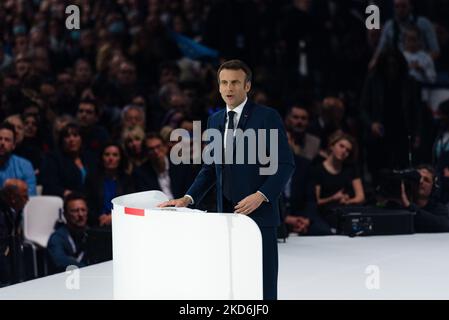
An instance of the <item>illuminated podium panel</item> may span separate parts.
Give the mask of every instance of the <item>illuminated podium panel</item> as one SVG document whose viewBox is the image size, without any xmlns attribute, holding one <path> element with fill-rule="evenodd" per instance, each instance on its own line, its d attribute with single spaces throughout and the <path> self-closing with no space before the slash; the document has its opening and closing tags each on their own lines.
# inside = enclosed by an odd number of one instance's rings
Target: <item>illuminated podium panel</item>
<svg viewBox="0 0 449 320">
<path fill-rule="evenodd" d="M 114 279 L 114 299 L 259 299 L 263 299 L 262 250 L 262 241 L 259 228 L 251 219 L 243 215 L 231 214 L 211 213 L 185 208 L 156 208 L 157 204 L 168 199 L 161 191 L 149 191 L 117 197 L 113 201 L 113 257 Z"/>
</svg>

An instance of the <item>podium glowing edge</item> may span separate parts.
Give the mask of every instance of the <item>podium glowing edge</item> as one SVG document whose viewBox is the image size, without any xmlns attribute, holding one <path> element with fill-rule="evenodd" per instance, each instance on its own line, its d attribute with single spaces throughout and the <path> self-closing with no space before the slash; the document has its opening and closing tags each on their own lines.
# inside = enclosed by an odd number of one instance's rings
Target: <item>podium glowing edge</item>
<svg viewBox="0 0 449 320">
<path fill-rule="evenodd" d="M 113 199 L 113 247 L 114 299 L 177 299 L 225 300 L 229 299 L 258 300 L 263 298 L 262 252 L 262 242 L 260 230 L 253 220 L 243 215 L 205 212 L 186 208 L 155 208 L 160 203 L 169 199 L 161 191 L 148 191 L 121 196 Z"/>
</svg>

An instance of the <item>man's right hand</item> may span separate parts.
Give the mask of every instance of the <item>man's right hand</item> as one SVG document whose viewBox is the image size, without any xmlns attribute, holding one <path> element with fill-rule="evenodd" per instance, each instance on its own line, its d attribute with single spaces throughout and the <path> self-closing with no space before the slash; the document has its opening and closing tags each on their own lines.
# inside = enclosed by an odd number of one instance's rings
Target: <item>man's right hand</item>
<svg viewBox="0 0 449 320">
<path fill-rule="evenodd" d="M 187 207 L 190 203 L 191 205 L 191 200 L 189 197 L 185 196 L 184 197 L 167 201 L 160 204 L 157 207 L 161 208 L 166 207 Z"/>
</svg>

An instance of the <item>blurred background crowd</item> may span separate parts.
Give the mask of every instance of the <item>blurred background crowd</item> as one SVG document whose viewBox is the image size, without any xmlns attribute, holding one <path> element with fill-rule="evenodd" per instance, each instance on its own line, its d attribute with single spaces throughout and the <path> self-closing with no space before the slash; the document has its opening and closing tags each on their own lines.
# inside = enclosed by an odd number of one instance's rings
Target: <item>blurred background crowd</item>
<svg viewBox="0 0 449 320">
<path fill-rule="evenodd" d="M 384 184 L 383 169 L 414 169 L 421 174 L 415 190 L 395 190 L 382 194 L 382 200 L 395 200 L 401 208 L 417 212 L 416 228 L 419 233 L 449 231 L 449 216 L 446 205 L 449 200 L 449 19 L 449 0 L 412 1 L 408 0 L 116 0 L 5 0 L 0 3 L 0 178 L 0 258 L 0 286 L 27 279 L 27 259 L 20 256 L 23 252 L 22 211 L 30 195 L 51 195 L 64 198 L 64 213 L 46 247 L 50 272 L 60 271 L 70 264 L 82 266 L 88 264 L 86 230 L 109 229 L 111 224 L 111 199 L 119 195 L 146 190 L 162 189 L 171 199 L 183 196 L 199 169 L 199 165 L 173 165 L 170 160 L 170 133 L 178 127 L 193 132 L 193 121 L 201 121 L 204 130 L 209 116 L 224 106 L 218 88 L 216 71 L 221 62 L 237 58 L 248 63 L 254 74 L 250 98 L 257 103 L 274 107 L 284 117 L 290 145 L 295 154 L 296 170 L 282 197 L 283 219 L 290 231 L 306 235 L 327 235 L 335 233 L 336 223 L 332 209 L 336 207 L 378 203 L 378 186 Z M 380 7 L 381 29 L 367 30 L 365 9 L 371 3 Z M 79 5 L 81 25 L 79 30 L 66 29 L 66 6 Z M 214 211 L 215 199 L 213 189 L 199 208 Z"/>
</svg>

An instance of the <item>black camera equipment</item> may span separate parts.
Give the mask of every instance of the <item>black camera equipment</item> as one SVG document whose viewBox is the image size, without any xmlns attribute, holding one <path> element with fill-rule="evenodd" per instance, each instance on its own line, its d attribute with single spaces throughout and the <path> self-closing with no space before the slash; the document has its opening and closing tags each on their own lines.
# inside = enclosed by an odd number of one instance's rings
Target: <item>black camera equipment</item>
<svg viewBox="0 0 449 320">
<path fill-rule="evenodd" d="M 420 173 L 415 169 L 408 169 L 404 170 L 382 170 L 380 173 L 380 180 L 378 185 L 376 189 L 376 193 L 383 198 L 390 199 L 394 199 L 401 200 L 401 184 L 404 183 L 405 191 L 409 199 L 412 199 L 417 190 L 418 190 L 421 177 Z"/>
</svg>

